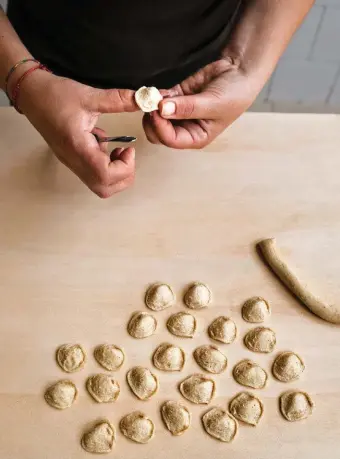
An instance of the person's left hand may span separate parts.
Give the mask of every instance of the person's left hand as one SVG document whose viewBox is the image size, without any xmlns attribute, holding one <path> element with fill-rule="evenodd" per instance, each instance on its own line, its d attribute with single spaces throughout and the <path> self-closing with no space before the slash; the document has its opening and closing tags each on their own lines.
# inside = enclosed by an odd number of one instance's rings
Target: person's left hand
<svg viewBox="0 0 340 459">
<path fill-rule="evenodd" d="M 183 149 L 196 149 L 205 147 L 244 112 L 254 101 L 263 84 L 250 76 L 238 65 L 232 59 L 224 58 L 208 65 L 173 88 L 167 91 L 163 91 L 163 96 L 171 95 L 163 99 L 159 106 L 159 111 L 144 115 L 143 124 L 147 138 L 152 143 L 160 143 L 172 148 Z"/>
</svg>

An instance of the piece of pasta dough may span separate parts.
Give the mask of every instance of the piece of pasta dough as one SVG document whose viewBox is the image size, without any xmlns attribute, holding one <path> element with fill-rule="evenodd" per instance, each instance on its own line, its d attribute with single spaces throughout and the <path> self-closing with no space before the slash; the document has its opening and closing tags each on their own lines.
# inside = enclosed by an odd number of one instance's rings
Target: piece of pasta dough
<svg viewBox="0 0 340 459">
<path fill-rule="evenodd" d="M 201 374 L 195 374 L 188 377 L 183 381 L 179 384 L 179 389 L 184 398 L 195 404 L 209 404 L 213 398 L 215 394 L 216 390 L 215 382 L 213 379 Z"/>
<path fill-rule="evenodd" d="M 266 371 L 260 366 L 254 362 L 248 359 L 245 359 L 236 364 L 233 370 L 233 376 L 236 381 L 240 384 L 244 386 L 256 389 L 261 389 L 265 387 L 268 377 Z"/>
<path fill-rule="evenodd" d="M 162 283 L 155 283 L 149 287 L 147 291 L 145 296 L 145 300 L 146 306 L 150 309 L 154 311 L 160 311 L 174 305 L 176 298 L 174 293 L 170 285 Z"/>
<path fill-rule="evenodd" d="M 212 299 L 212 295 L 211 291 L 207 285 L 200 282 L 196 282 L 190 285 L 184 296 L 184 302 L 186 306 L 192 309 L 201 309 L 207 307 L 211 303 Z"/>
<path fill-rule="evenodd" d="M 97 362 L 105 369 L 109 371 L 116 371 L 121 368 L 125 360 L 125 356 L 123 350 L 119 347 L 112 344 L 103 344 L 96 347 L 94 351 L 94 356 Z"/>
<path fill-rule="evenodd" d="M 304 363 L 301 357 L 296 354 L 296 353 L 288 351 L 289 352 L 283 352 L 278 355 L 273 363 L 272 372 L 275 378 L 282 382 L 291 382 L 296 380 L 300 378 L 305 369 Z"/>
<path fill-rule="evenodd" d="M 153 438 L 155 429 L 154 422 L 143 413 L 139 411 L 135 411 L 127 415 L 122 418 L 119 425 L 122 433 L 125 436 L 129 439 L 135 442 L 144 444 L 149 442 Z"/>
<path fill-rule="evenodd" d="M 161 414 L 165 425 L 169 431 L 172 435 L 177 436 L 181 435 L 188 430 L 191 424 L 191 414 L 186 406 L 179 402 L 171 401 L 167 401 L 162 405 L 161 410 Z"/>
<path fill-rule="evenodd" d="M 225 371 L 227 367 L 227 358 L 216 346 L 210 345 L 202 345 L 194 350 L 193 354 L 196 361 L 199 366 L 206 371 L 212 373 L 217 374 L 221 373 Z"/>
<path fill-rule="evenodd" d="M 84 350 L 81 345 L 77 344 L 65 344 L 60 346 L 57 350 L 56 355 L 56 360 L 59 365 L 65 372 L 70 373 L 80 370 L 84 366 L 86 359 L 86 354 Z"/>
<path fill-rule="evenodd" d="M 157 392 L 158 388 L 158 380 L 156 376 L 147 368 L 136 366 L 129 370 L 127 374 L 127 381 L 130 388 L 137 398 L 144 401 L 149 399 Z"/>
<path fill-rule="evenodd" d="M 193 338 L 196 331 L 197 326 L 195 317 L 192 314 L 184 312 L 179 312 L 170 316 L 166 324 L 169 332 L 178 337 Z"/>
<path fill-rule="evenodd" d="M 103 420 L 86 432 L 84 434 L 81 440 L 81 445 L 84 450 L 91 453 L 98 454 L 102 454 L 111 452 L 116 438 L 115 430 L 112 424 L 108 420 Z"/>
<path fill-rule="evenodd" d="M 120 392 L 120 387 L 118 382 L 113 378 L 109 375 L 105 374 L 95 374 L 97 375 L 90 376 L 87 380 L 86 387 L 89 393 L 96 402 L 101 403 L 106 403 L 115 402 L 119 396 Z"/>
<path fill-rule="evenodd" d="M 182 348 L 168 343 L 163 343 L 158 346 L 153 355 L 153 363 L 156 368 L 163 371 L 180 371 L 183 369 L 185 362 L 185 354 Z"/>
<path fill-rule="evenodd" d="M 280 409 L 282 414 L 288 421 L 292 422 L 302 420 L 308 418 L 312 413 L 314 407 L 314 403 L 309 395 L 305 392 L 293 390 L 286 392 L 280 396 Z"/>
<path fill-rule="evenodd" d="M 231 414 L 238 420 L 250 425 L 256 426 L 260 420 L 263 414 L 264 408 L 262 403 L 260 399 L 248 392 L 241 392 L 232 399 L 229 405 L 229 409 Z"/>
<path fill-rule="evenodd" d="M 238 423 L 236 419 L 229 413 L 225 410 L 218 407 L 214 407 L 204 414 L 202 418 L 202 422 L 205 430 L 209 435 L 223 442 L 230 443 L 235 437 L 237 433 L 238 429 Z"/>
<path fill-rule="evenodd" d="M 48 387 L 44 396 L 47 403 L 51 406 L 60 410 L 68 408 L 74 403 L 78 395 L 77 389 L 75 385 L 72 381 L 66 380 L 61 380 Z"/>
<path fill-rule="evenodd" d="M 129 335 L 137 339 L 142 339 L 153 335 L 157 327 L 157 321 L 154 316 L 148 313 L 144 312 L 135 312 L 130 319 L 127 328 Z"/>
<path fill-rule="evenodd" d="M 211 323 L 208 328 L 208 333 L 211 339 L 221 342 L 225 344 L 231 344 L 235 339 L 237 335 L 237 328 L 235 322 L 230 318 L 225 316 L 221 316 L 215 319 Z"/>
<path fill-rule="evenodd" d="M 159 104 L 163 98 L 163 97 L 159 91 L 156 87 L 146 87 L 144 86 L 140 88 L 135 92 L 135 100 L 140 109 L 144 112 L 151 112 L 157 110 Z"/>
<path fill-rule="evenodd" d="M 242 307 L 242 316 L 245 321 L 252 323 L 261 323 L 265 321 L 269 317 L 271 313 L 271 309 L 269 304 L 266 300 L 261 297 L 252 297 L 245 302 Z"/>
<path fill-rule="evenodd" d="M 269 353 L 273 351 L 275 347 L 276 343 L 276 335 L 274 331 L 269 328 L 263 327 L 257 327 L 252 329 L 245 335 L 244 340 L 246 347 L 250 350 L 254 352 L 265 353 Z"/>
</svg>

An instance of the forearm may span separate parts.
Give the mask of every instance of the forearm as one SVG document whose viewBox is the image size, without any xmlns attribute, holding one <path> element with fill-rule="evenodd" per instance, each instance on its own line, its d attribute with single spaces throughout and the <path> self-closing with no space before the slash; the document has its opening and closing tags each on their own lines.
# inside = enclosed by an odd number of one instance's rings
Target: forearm
<svg viewBox="0 0 340 459">
<path fill-rule="evenodd" d="M 32 57 L 28 50 L 21 41 L 11 24 L 3 10 L 0 7 L 0 88 L 5 89 L 5 79 L 10 69 L 14 64 L 23 59 Z M 27 68 L 32 64 L 28 63 L 22 66 Z"/>
<path fill-rule="evenodd" d="M 236 26 L 229 42 L 223 54 L 234 58 L 240 68 L 249 74 L 255 76 L 259 81 L 264 83 L 272 72 L 294 33 L 314 3 L 314 0 L 246 0 L 243 13 L 239 22 Z"/>
</svg>

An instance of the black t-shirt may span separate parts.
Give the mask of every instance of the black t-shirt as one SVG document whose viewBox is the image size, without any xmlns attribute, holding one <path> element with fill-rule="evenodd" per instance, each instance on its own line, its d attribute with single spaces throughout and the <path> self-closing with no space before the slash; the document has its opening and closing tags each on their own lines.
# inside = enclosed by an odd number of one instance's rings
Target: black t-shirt
<svg viewBox="0 0 340 459">
<path fill-rule="evenodd" d="M 218 58 L 228 39 L 232 26 L 236 19 L 242 0 L 61 0 L 57 1 L 41 0 L 9 0 L 7 13 L 15 29 L 26 46 L 34 56 L 56 73 L 96 87 L 108 88 L 113 87 L 137 88 L 143 85 L 154 85 L 160 88 L 168 88 L 179 82 L 206 64 Z"/>
</svg>

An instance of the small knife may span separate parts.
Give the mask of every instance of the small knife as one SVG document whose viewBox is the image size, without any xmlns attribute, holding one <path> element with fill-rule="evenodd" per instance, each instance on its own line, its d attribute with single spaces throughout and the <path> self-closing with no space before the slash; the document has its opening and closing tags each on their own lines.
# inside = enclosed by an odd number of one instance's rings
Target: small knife
<svg viewBox="0 0 340 459">
<path fill-rule="evenodd" d="M 128 143 L 136 141 L 137 138 L 132 136 L 124 136 L 104 137 L 99 137 L 98 135 L 94 134 L 93 134 L 96 139 L 98 143 L 107 142 L 115 142 Z"/>
</svg>

